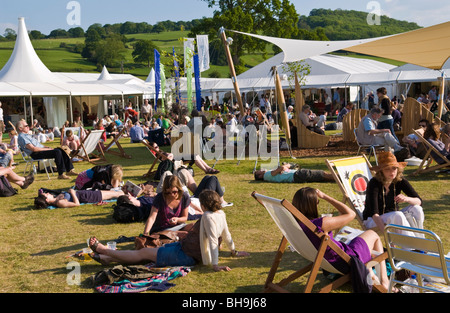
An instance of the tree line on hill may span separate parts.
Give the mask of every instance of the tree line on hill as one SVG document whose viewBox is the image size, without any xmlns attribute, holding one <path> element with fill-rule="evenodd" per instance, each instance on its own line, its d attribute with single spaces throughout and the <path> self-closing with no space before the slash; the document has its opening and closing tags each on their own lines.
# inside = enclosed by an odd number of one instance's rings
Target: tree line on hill
<svg viewBox="0 0 450 313">
<path fill-rule="evenodd" d="M 61 47 L 80 54 L 89 61 L 97 65 L 99 71 L 103 65 L 116 68 L 123 65 L 125 52 L 128 47 L 128 42 L 133 41 L 133 51 L 132 55 L 135 63 L 142 63 L 149 67 L 153 65 L 153 50 L 159 48 L 151 40 L 136 40 L 125 35 L 144 33 L 157 33 L 184 30 L 189 31 L 188 37 L 194 37 L 199 34 L 208 34 L 210 42 L 210 60 L 213 65 L 227 65 L 227 61 L 221 40 L 218 35 L 218 30 L 222 28 L 277 37 L 308 40 L 344 40 L 379 37 L 421 28 L 418 24 L 393 19 L 385 16 L 381 16 L 381 25 L 370 25 L 367 21 L 368 13 L 351 10 L 341 10 L 315 9 L 310 12 L 308 16 L 300 15 L 293 4 L 288 0 L 201 0 L 214 10 L 213 16 L 189 21 L 164 21 L 151 25 L 145 22 L 137 23 L 128 21 L 124 23 L 108 24 L 93 24 L 85 31 L 80 27 L 75 27 L 68 30 L 56 29 L 45 35 L 36 29 L 29 32 L 30 39 L 59 38 L 85 38 L 84 43 L 80 44 L 71 44 L 61 43 Z M 229 33 L 233 38 L 233 43 L 230 48 L 235 67 L 238 74 L 246 70 L 249 66 L 242 61 L 242 55 L 260 53 L 267 58 L 267 42 L 255 38 L 235 33 Z M 15 40 L 15 31 L 7 28 L 4 35 L 0 40 Z M 277 53 L 281 51 L 278 47 L 272 45 L 272 52 Z"/>
<path fill-rule="evenodd" d="M 200 23 L 201 19 L 195 19 L 191 21 L 180 21 L 176 22 L 168 20 L 159 22 L 153 25 L 143 22 L 134 22 L 128 21 L 123 23 L 107 24 L 103 25 L 97 24 L 93 24 L 88 28 L 101 26 L 99 27 L 103 29 L 101 33 L 110 34 L 118 34 L 122 35 L 144 33 L 160 33 L 166 31 L 190 30 L 198 24 Z M 80 27 L 74 27 L 67 30 L 59 28 L 52 30 L 47 36 L 38 30 L 31 30 L 29 33 L 31 39 L 45 39 L 78 38 L 86 37 L 86 33 L 84 29 Z M 0 41 L 11 40 L 15 40 L 16 36 L 16 32 L 12 28 L 7 28 L 2 36 L 0 34 Z"/>
</svg>

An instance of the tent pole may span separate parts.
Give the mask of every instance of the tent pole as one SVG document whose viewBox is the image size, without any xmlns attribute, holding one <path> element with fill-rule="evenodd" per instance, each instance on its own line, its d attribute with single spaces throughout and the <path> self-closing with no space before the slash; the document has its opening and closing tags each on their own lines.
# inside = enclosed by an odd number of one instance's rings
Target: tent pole
<svg viewBox="0 0 450 313">
<path fill-rule="evenodd" d="M 24 116 L 25 122 L 27 119 L 26 104 L 26 99 L 27 98 L 23 97 L 24 107 Z"/>
<path fill-rule="evenodd" d="M 277 99 L 279 109 L 280 113 L 280 116 L 285 133 L 286 137 L 286 141 L 289 147 L 291 146 L 291 137 L 290 130 L 289 126 L 285 100 L 282 87 L 280 78 L 277 70 L 274 66 L 275 83 Z"/>
<path fill-rule="evenodd" d="M 70 115 L 70 120 L 72 124 L 73 122 L 73 116 L 72 101 L 72 93 L 70 93 L 69 98 Z"/>
<path fill-rule="evenodd" d="M 237 81 L 236 74 L 233 61 L 231 55 L 225 32 L 225 30 L 222 26 L 219 31 L 220 31 L 220 35 L 225 48 L 225 52 L 227 56 L 228 63 L 231 74 L 231 78 L 233 83 L 236 95 L 237 101 L 239 105 L 240 111 L 241 116 L 243 116 L 244 112 L 243 104 L 239 88 Z"/>
<path fill-rule="evenodd" d="M 441 84 L 440 89 L 440 93 L 438 103 L 438 112 L 437 117 L 441 120 L 444 103 L 445 91 L 445 81 L 444 72 L 442 72 L 442 76 L 437 79 L 439 80 Z"/>
<path fill-rule="evenodd" d="M 31 125 L 33 125 L 33 118 L 34 120 L 33 112 L 32 97 L 32 93 L 30 93 L 30 113 L 31 121 Z"/>
</svg>

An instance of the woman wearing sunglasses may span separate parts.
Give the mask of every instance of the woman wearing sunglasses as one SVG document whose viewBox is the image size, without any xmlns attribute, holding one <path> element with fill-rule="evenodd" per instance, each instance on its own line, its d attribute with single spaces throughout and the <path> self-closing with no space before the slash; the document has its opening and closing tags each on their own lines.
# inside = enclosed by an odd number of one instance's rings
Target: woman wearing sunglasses
<svg viewBox="0 0 450 313">
<path fill-rule="evenodd" d="M 172 175 L 165 178 L 163 183 L 162 192 L 156 194 L 150 214 L 145 224 L 144 235 L 148 235 L 152 233 L 164 230 L 178 230 L 184 227 L 187 220 L 190 203 L 190 198 L 189 194 L 184 192 L 181 182 L 177 176 Z"/>
</svg>

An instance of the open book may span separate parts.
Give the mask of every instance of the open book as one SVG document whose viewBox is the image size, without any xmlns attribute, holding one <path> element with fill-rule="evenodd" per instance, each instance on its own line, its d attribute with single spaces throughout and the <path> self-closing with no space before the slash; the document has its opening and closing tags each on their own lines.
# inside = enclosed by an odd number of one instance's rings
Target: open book
<svg viewBox="0 0 450 313">
<path fill-rule="evenodd" d="M 127 181 L 123 187 L 123 191 L 126 195 L 128 193 L 135 197 L 137 197 L 141 192 L 142 190 L 143 189 L 130 181 Z"/>
</svg>

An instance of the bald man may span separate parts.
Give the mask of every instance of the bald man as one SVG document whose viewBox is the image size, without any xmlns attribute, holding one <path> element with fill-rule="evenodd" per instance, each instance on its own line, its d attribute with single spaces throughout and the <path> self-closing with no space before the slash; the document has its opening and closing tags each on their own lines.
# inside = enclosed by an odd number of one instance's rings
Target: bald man
<svg viewBox="0 0 450 313">
<path fill-rule="evenodd" d="M 70 179 L 69 175 L 70 176 L 76 176 L 79 174 L 73 171 L 74 168 L 71 160 L 69 156 L 60 148 L 54 148 L 46 147 L 41 144 L 33 137 L 29 133 L 29 126 L 25 120 L 22 120 L 17 123 L 16 128 L 19 134 L 18 139 L 18 143 L 20 148 L 28 155 L 33 159 L 54 159 L 57 168 L 58 174 L 58 179 Z"/>
</svg>

